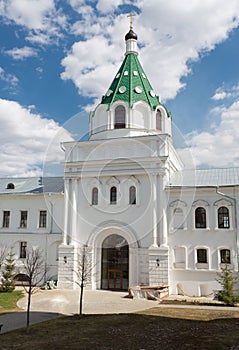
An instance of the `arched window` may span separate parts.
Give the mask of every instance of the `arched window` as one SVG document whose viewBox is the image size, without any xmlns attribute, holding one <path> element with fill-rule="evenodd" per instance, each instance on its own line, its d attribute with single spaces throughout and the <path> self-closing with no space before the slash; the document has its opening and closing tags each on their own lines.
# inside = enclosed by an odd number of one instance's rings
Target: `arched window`
<svg viewBox="0 0 239 350">
<path fill-rule="evenodd" d="M 197 263 L 207 263 L 207 249 L 197 249 Z"/>
<path fill-rule="evenodd" d="M 95 186 L 92 190 L 92 205 L 98 205 L 98 188 L 96 187 Z"/>
<path fill-rule="evenodd" d="M 111 186 L 110 193 L 110 204 L 116 204 L 117 202 L 117 189 L 114 185 L 112 188 Z"/>
<path fill-rule="evenodd" d="M 129 204 L 134 205 L 136 204 L 136 188 L 135 186 L 131 186 L 129 189 Z"/>
<path fill-rule="evenodd" d="M 228 208 L 223 206 L 218 209 L 218 228 L 228 228 L 230 227 L 229 218 L 229 212 Z"/>
<path fill-rule="evenodd" d="M 195 227 L 198 228 L 206 228 L 206 210 L 202 207 L 198 207 L 197 209 L 196 207 L 195 214 Z"/>
<path fill-rule="evenodd" d="M 162 130 L 162 114 L 160 110 L 157 110 L 156 113 L 156 129 L 158 130 Z"/>
<path fill-rule="evenodd" d="M 115 115 L 114 128 L 117 129 L 121 128 L 125 128 L 125 124 L 126 112 L 125 107 L 121 105 L 120 105 L 115 108 Z"/>
<path fill-rule="evenodd" d="M 221 263 L 229 264 L 231 263 L 230 250 L 228 249 L 221 249 L 220 252 L 220 257 Z"/>
</svg>

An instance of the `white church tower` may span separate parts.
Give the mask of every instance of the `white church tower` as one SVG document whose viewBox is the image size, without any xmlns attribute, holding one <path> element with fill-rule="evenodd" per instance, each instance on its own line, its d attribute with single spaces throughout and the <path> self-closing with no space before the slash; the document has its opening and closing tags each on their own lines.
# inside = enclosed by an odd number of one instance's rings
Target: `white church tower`
<svg viewBox="0 0 239 350">
<path fill-rule="evenodd" d="M 168 198 L 165 189 L 172 174 L 181 169 L 181 162 L 172 144 L 171 125 L 171 117 L 165 107 L 161 104 L 148 79 L 138 59 L 137 44 L 137 35 L 133 32 L 131 20 L 130 31 L 125 35 L 126 48 L 125 57 L 108 90 L 97 107 L 90 115 L 90 136 L 89 141 L 65 142 L 65 215 L 64 238 L 59 250 L 59 264 L 58 287 L 63 288 L 76 288 L 74 272 L 77 268 L 77 255 L 85 245 L 92 261 L 91 289 L 127 290 L 129 286 L 143 284 L 156 285 L 168 284 L 168 231 L 166 214 Z"/>
</svg>

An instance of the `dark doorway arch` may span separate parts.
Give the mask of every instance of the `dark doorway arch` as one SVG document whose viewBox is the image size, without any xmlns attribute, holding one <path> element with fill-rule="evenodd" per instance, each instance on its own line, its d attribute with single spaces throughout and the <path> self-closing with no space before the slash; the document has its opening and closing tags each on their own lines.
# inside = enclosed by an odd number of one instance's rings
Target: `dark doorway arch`
<svg viewBox="0 0 239 350">
<path fill-rule="evenodd" d="M 127 290 L 129 281 L 129 246 L 126 240 L 121 236 L 116 234 L 112 234 L 105 239 L 102 244 L 101 274 L 101 288 L 109 290 Z"/>
</svg>

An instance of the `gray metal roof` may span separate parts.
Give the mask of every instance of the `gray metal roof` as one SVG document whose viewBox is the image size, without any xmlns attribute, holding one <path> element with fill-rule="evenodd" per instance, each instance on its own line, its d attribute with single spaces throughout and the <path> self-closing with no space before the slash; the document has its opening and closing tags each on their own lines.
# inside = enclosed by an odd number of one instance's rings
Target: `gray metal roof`
<svg viewBox="0 0 239 350">
<path fill-rule="evenodd" d="M 174 186 L 179 187 L 183 186 L 188 187 L 199 187 L 222 186 L 226 186 L 239 185 L 239 168 L 222 168 L 220 169 L 190 170 L 185 170 L 175 173 L 170 180 L 169 187 Z"/>
<path fill-rule="evenodd" d="M 0 194 L 15 194 L 36 193 L 59 193 L 64 192 L 64 181 L 62 177 L 30 177 L 28 178 L 0 178 Z M 15 185 L 13 189 L 7 187 L 13 187 L 9 184 Z"/>
</svg>

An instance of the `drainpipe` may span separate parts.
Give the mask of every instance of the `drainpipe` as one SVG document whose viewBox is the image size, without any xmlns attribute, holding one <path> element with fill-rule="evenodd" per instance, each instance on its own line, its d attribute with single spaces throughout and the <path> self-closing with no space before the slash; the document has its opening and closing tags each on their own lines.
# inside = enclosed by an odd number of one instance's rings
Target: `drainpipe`
<svg viewBox="0 0 239 350">
<path fill-rule="evenodd" d="M 216 189 L 216 193 L 224 197 L 228 198 L 234 202 L 234 208 L 235 224 L 235 238 L 237 250 L 237 261 L 238 259 L 238 249 L 237 244 L 238 246 L 237 237 L 237 205 L 236 198 L 230 196 L 223 193 L 224 192 L 219 191 L 219 186 L 217 186 Z"/>
</svg>

